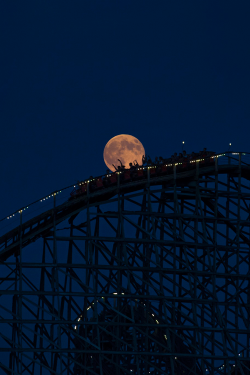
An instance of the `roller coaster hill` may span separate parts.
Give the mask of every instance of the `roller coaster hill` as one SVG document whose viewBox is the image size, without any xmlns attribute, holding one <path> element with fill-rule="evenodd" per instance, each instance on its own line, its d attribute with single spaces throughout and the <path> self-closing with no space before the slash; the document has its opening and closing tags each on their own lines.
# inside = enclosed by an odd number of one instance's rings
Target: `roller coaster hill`
<svg viewBox="0 0 250 375">
<path fill-rule="evenodd" d="M 226 152 L 189 160 L 121 170 L 85 180 L 52 193 L 0 220 L 0 374 L 79 375 L 149 374 L 158 375 L 250 374 L 250 204 L 250 152 Z"/>
</svg>

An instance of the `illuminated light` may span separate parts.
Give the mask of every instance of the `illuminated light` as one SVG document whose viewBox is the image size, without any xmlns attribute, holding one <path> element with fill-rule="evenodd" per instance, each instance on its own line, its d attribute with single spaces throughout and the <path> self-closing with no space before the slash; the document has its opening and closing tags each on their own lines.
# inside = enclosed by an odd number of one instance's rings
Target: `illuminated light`
<svg viewBox="0 0 250 375">
<path fill-rule="evenodd" d="M 73 327 L 76 329 L 77 329 L 77 326 Z"/>
<path fill-rule="evenodd" d="M 9 219 L 9 217 L 6 218 Z"/>
<path fill-rule="evenodd" d="M 177 357 L 175 357 L 175 360 L 177 360 Z"/>
<path fill-rule="evenodd" d="M 159 324 L 159 322 L 156 318 L 156 323 Z"/>
<path fill-rule="evenodd" d="M 184 142 L 183 140 L 182 144 L 186 143 Z"/>
<path fill-rule="evenodd" d="M 231 146 L 231 143 L 229 143 L 229 146 Z"/>
<path fill-rule="evenodd" d="M 42 202 L 42 199 L 39 201 Z"/>
<path fill-rule="evenodd" d="M 76 187 L 74 184 L 74 189 Z"/>
<path fill-rule="evenodd" d="M 167 339 L 167 335 L 165 333 L 164 337 L 166 341 Z"/>
<path fill-rule="evenodd" d="M 154 314 L 151 315 L 154 316 Z"/>
<path fill-rule="evenodd" d="M 116 295 L 119 293 L 115 292 L 112 294 Z"/>
</svg>

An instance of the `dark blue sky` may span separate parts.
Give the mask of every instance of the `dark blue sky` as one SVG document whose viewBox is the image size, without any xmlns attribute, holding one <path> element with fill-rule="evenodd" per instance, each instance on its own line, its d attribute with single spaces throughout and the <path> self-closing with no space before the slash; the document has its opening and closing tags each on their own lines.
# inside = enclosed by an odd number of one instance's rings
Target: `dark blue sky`
<svg viewBox="0 0 250 375">
<path fill-rule="evenodd" d="M 0 6 L 0 23 L 1 69 L 0 82 L 1 108 L 0 113 L 1 135 L 1 217 L 55 190 L 74 183 L 78 179 L 83 179 L 104 173 L 106 169 L 103 160 L 103 149 L 107 141 L 116 134 L 127 133 L 139 138 L 150 157 L 171 155 L 175 151 L 180 152 L 182 139 L 186 142 L 186 151 L 198 151 L 204 147 L 220 152 L 227 150 L 229 141 L 235 150 L 249 151 L 250 95 L 250 33 L 249 29 L 250 9 L 249 1 L 114 1 L 3 1 Z"/>
</svg>

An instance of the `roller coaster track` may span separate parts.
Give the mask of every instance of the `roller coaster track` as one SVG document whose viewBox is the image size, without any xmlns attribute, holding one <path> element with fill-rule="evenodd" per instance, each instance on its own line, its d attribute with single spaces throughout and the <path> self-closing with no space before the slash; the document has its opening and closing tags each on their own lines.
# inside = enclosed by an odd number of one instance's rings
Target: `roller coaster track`
<svg viewBox="0 0 250 375">
<path fill-rule="evenodd" d="M 118 191 L 122 194 L 129 193 L 142 189 L 150 185 L 157 185 L 172 186 L 175 184 L 178 186 L 188 186 L 189 183 L 201 176 L 221 174 L 228 174 L 231 176 L 237 176 L 240 174 L 245 179 L 250 180 L 250 165 L 246 163 L 237 165 L 231 163 L 218 165 L 216 157 L 213 165 L 203 165 L 196 162 L 194 167 L 191 169 L 176 171 L 174 167 L 172 172 L 165 175 L 157 176 L 148 176 L 142 179 L 123 183 L 118 180 L 117 184 L 80 196 L 75 199 L 66 201 L 66 202 L 35 217 L 22 224 L 0 237 L 0 261 L 3 262 L 12 255 L 19 256 L 20 240 L 22 249 L 39 238 L 49 234 L 54 227 L 65 220 L 76 216 L 82 210 L 88 206 L 90 207 L 104 202 L 110 199 L 116 195 Z M 209 198 L 203 197 L 209 207 L 213 209 L 213 203 Z M 223 215 L 218 212 L 218 217 L 223 219 Z M 229 223 L 231 229 L 236 232 L 236 229 Z M 241 235 L 244 241 L 250 243 L 245 237 Z M 223 155 L 219 153 L 217 156 Z"/>
</svg>

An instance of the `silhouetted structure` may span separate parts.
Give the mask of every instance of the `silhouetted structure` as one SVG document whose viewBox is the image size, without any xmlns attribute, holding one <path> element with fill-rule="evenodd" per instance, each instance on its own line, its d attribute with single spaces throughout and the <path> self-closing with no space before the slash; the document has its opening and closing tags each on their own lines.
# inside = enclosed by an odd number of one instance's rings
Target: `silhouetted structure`
<svg viewBox="0 0 250 375">
<path fill-rule="evenodd" d="M 20 210 L 20 224 L 0 237 L 0 314 L 1 318 L 0 345 L 0 366 L 2 373 L 11 374 L 123 375 L 128 374 L 183 374 L 250 374 L 249 348 L 250 340 L 250 263 L 249 259 L 250 231 L 250 153 L 228 153 L 187 161 L 183 152 L 183 162 L 135 168 L 132 176 L 129 170 L 118 171 L 77 183 L 69 199 L 57 206 L 57 193 L 51 194 L 52 207 L 28 220 L 24 220 L 24 211 Z M 37 204 L 47 203 L 44 197 Z"/>
</svg>

